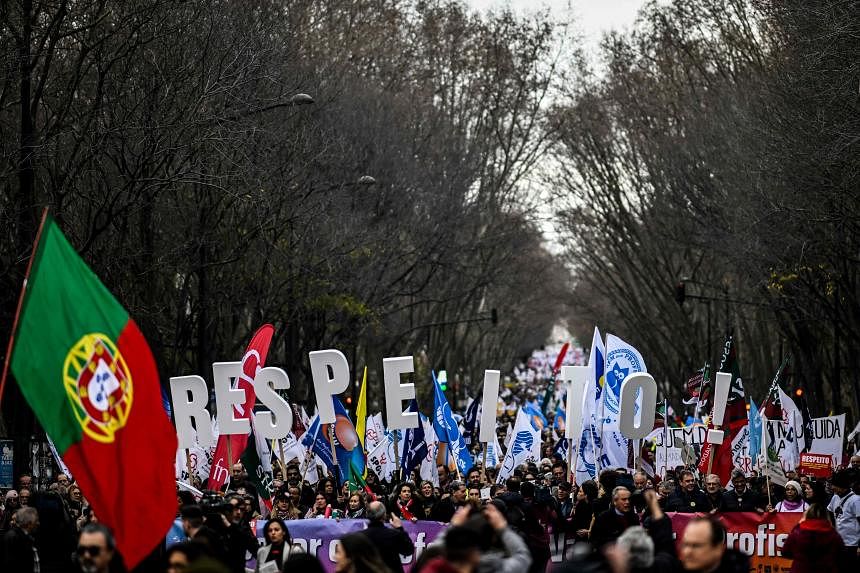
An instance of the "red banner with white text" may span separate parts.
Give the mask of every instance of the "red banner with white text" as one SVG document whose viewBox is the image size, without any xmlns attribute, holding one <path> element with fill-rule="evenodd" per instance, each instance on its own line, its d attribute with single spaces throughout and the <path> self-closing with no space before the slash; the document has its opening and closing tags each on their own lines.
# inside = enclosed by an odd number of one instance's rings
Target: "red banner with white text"
<svg viewBox="0 0 860 573">
<path fill-rule="evenodd" d="M 723 513 L 716 516 L 725 526 L 727 533 L 727 548 L 736 549 L 751 556 L 751 572 L 790 573 L 792 560 L 782 557 L 781 549 L 790 532 L 802 517 L 803 513 L 772 513 L 739 512 L 735 513 Z M 679 552 L 684 530 L 688 522 L 699 514 L 669 513 Z"/>
</svg>

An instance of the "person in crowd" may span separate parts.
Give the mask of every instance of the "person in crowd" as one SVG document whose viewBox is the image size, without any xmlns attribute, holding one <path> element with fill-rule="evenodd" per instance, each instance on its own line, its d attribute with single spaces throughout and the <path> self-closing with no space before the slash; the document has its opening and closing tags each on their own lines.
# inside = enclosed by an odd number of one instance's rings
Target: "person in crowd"
<svg viewBox="0 0 860 573">
<path fill-rule="evenodd" d="M 414 545 L 410 538 L 403 528 L 402 521 L 396 514 L 392 513 L 389 522 L 392 527 L 386 527 L 386 512 L 385 507 L 379 500 L 369 503 L 367 511 L 368 526 L 362 533 L 368 537 L 372 544 L 378 548 L 382 561 L 392 573 L 403 573 L 401 556 L 411 556 L 414 551 Z"/>
<path fill-rule="evenodd" d="M 849 468 L 856 470 L 860 470 L 860 454 L 855 454 L 853 455 L 852 455 L 849 461 Z"/>
<path fill-rule="evenodd" d="M 20 508 L 19 495 L 17 491 L 12 489 L 7 491 L 4 500 L 4 509 L 1 517 L 0 518 L 0 536 L 11 529 L 13 517 L 16 511 Z"/>
<path fill-rule="evenodd" d="M 121 559 L 116 551 L 116 544 L 112 532 L 103 524 L 93 523 L 85 526 L 80 532 L 76 552 L 76 557 L 81 570 L 85 573 L 107 573 L 111 570 L 122 570 Z"/>
<path fill-rule="evenodd" d="M 803 484 L 802 483 L 804 500 L 810 505 L 817 503 L 824 505 L 826 507 L 832 497 L 827 495 L 824 483 L 818 481 L 810 480 Z"/>
<path fill-rule="evenodd" d="M 301 516 L 298 509 L 292 504 L 292 500 L 289 495 L 282 492 L 275 495 L 273 502 L 272 515 L 280 519 L 285 520 L 299 519 Z"/>
<path fill-rule="evenodd" d="M 303 518 L 307 513 L 310 508 L 301 503 L 302 495 L 302 489 L 297 485 L 287 485 L 287 492 L 290 498 L 290 505 L 298 510 L 299 518 Z"/>
<path fill-rule="evenodd" d="M 194 563 L 207 554 L 202 544 L 196 543 L 190 541 L 186 541 L 171 546 L 167 550 L 165 556 L 165 567 L 166 573 L 183 573 Z"/>
<path fill-rule="evenodd" d="M 476 487 L 472 487 L 470 486 L 467 491 L 467 498 L 470 500 L 474 500 L 478 502 L 481 500 L 480 488 Z"/>
<path fill-rule="evenodd" d="M 680 558 L 684 572 L 707 573 L 749 573 L 750 569 L 749 557 L 739 551 L 726 548 L 726 531 L 724 527 L 717 519 L 710 517 L 696 517 L 688 523 L 683 534 L 680 553 Z"/>
<path fill-rule="evenodd" d="M 223 559 L 224 541 L 220 534 L 214 529 L 205 523 L 203 510 L 200 506 L 195 504 L 182 507 L 180 513 L 183 530 L 188 539 L 194 542 L 202 545 L 207 553 L 217 559 Z"/>
<path fill-rule="evenodd" d="M 329 517 L 331 513 L 331 506 L 328 505 L 325 494 L 320 492 L 316 494 L 313 506 L 308 510 L 304 517 L 306 519 L 321 519 Z"/>
<path fill-rule="evenodd" d="M 459 526 L 452 528 L 446 537 L 444 546 L 432 546 L 425 550 L 424 554 L 432 554 L 433 556 L 423 561 L 420 567 L 415 573 L 475 573 L 480 565 L 481 555 L 481 538 L 478 532 L 470 528 Z"/>
<path fill-rule="evenodd" d="M 599 495 L 592 503 L 592 511 L 594 515 L 598 515 L 610 509 L 612 505 L 612 492 L 615 488 L 617 484 L 618 474 L 611 470 L 603 470 L 598 474 Z"/>
<path fill-rule="evenodd" d="M 593 517 L 592 505 L 598 494 L 598 485 L 592 480 L 586 480 L 580 487 L 577 493 L 576 500 L 576 504 L 574 509 L 570 527 L 576 537 L 577 541 L 587 541 Z"/>
<path fill-rule="evenodd" d="M 533 561 L 530 550 L 521 536 L 511 528 L 504 515 L 507 510 L 503 501 L 494 500 L 479 510 L 470 505 L 459 508 L 451 521 L 451 527 L 443 531 L 431 545 L 449 547 L 448 537 L 451 533 L 461 529 L 471 530 L 479 540 L 480 559 L 476 569 L 477 573 L 523 573 L 533 569 Z"/>
<path fill-rule="evenodd" d="M 635 490 L 643 491 L 647 489 L 651 486 L 650 480 L 648 476 L 643 470 L 638 470 L 633 473 L 633 485 Z"/>
<path fill-rule="evenodd" d="M 67 488 L 66 501 L 70 515 L 74 521 L 76 520 L 81 516 L 83 507 L 83 497 L 79 486 L 73 483 Z"/>
<path fill-rule="evenodd" d="M 34 535 L 39 526 L 39 519 L 38 512 L 33 507 L 22 507 L 15 511 L 13 523 L 9 531 L 4 534 L 2 541 L 3 571 L 27 573 L 40 573 L 40 559 L 39 552 L 36 546 Z"/>
<path fill-rule="evenodd" d="M 774 511 L 779 512 L 802 513 L 808 509 L 809 505 L 802 497 L 802 488 L 799 482 L 792 480 L 788 480 L 784 487 L 784 498 L 774 506 Z"/>
<path fill-rule="evenodd" d="M 435 490 L 432 482 L 426 480 L 421 482 L 419 487 L 420 495 L 420 506 L 418 509 L 418 516 L 419 520 L 428 520 L 432 518 L 433 507 L 438 503 L 439 499 L 435 494 Z"/>
<path fill-rule="evenodd" d="M 244 519 L 244 509 L 243 496 L 233 494 L 226 497 L 228 507 L 225 525 L 225 547 L 227 555 L 226 564 L 234 571 L 239 571 L 243 568 L 246 561 L 246 552 L 254 556 L 259 546 L 256 537 L 251 531 Z"/>
<path fill-rule="evenodd" d="M 699 511 L 715 514 L 723 511 L 725 506 L 722 484 L 719 476 L 715 474 L 708 474 L 705 479 L 705 507 Z"/>
<path fill-rule="evenodd" d="M 619 537 L 616 545 L 624 551 L 624 560 L 629 573 L 650 573 L 660 571 L 654 568 L 654 542 L 643 526 L 634 526 L 625 530 Z"/>
<path fill-rule="evenodd" d="M 351 493 L 347 502 L 347 507 L 345 515 L 345 518 L 352 519 L 364 519 L 366 516 L 366 501 L 364 493 L 359 491 Z"/>
<path fill-rule="evenodd" d="M 690 471 L 684 469 L 679 476 L 679 489 L 673 494 L 669 498 L 666 505 L 666 511 L 670 512 L 689 513 L 705 512 L 710 510 L 710 505 L 706 496 L 698 487 L 694 474 Z"/>
<path fill-rule="evenodd" d="M 381 483 L 376 473 L 369 469 L 368 470 L 366 481 L 367 485 L 374 494 L 379 498 L 383 498 L 387 495 L 388 491 L 387 487 Z"/>
<path fill-rule="evenodd" d="M 827 508 L 834 520 L 836 530 L 843 540 L 844 546 L 842 554 L 842 571 L 858 571 L 858 554 L 860 542 L 860 497 L 852 491 L 851 475 L 848 470 L 841 470 L 834 473 L 831 482 L 833 496 Z"/>
<path fill-rule="evenodd" d="M 335 573 L 392 573 L 382 560 L 377 548 L 363 532 L 357 532 L 344 535 L 336 546 L 335 553 Z"/>
<path fill-rule="evenodd" d="M 337 497 L 338 497 L 334 480 L 327 477 L 320 480 L 317 489 L 317 494 L 322 493 L 326 500 L 327 505 L 330 505 L 334 509 L 340 508 Z"/>
<path fill-rule="evenodd" d="M 18 490 L 25 489 L 30 490 L 32 483 L 32 475 L 28 473 L 23 473 L 19 475 L 18 484 Z"/>
<path fill-rule="evenodd" d="M 284 571 L 284 563 L 292 554 L 304 552 L 303 548 L 299 545 L 294 545 L 286 524 L 282 519 L 275 517 L 268 520 L 263 529 L 265 544 L 256 551 L 256 573 L 274 573 L 270 566 L 266 567 L 266 563 L 273 563 L 278 572 Z"/>
<path fill-rule="evenodd" d="M 19 502 L 21 507 L 25 507 L 30 505 L 31 491 L 28 487 L 22 487 L 18 489 L 19 497 Z"/>
<path fill-rule="evenodd" d="M 761 513 L 764 511 L 764 505 L 761 501 L 761 497 L 750 489 L 745 474 L 739 469 L 732 470 L 731 479 L 733 489 L 724 493 L 724 506 L 723 511 L 732 512 L 748 512 L 755 511 Z"/>
<path fill-rule="evenodd" d="M 657 488 L 658 498 L 661 507 L 665 511 L 669 499 L 675 491 L 675 481 L 671 479 L 667 479 L 660 482 Z"/>
<path fill-rule="evenodd" d="M 601 548 L 605 545 L 615 541 L 627 528 L 640 524 L 638 516 L 631 509 L 630 498 L 631 494 L 627 487 L 617 486 L 611 491 L 612 507 L 596 516 L 589 537 L 592 545 L 597 548 Z"/>
<path fill-rule="evenodd" d="M 572 497 L 572 487 L 570 483 L 566 481 L 559 481 L 557 486 L 556 497 L 556 510 L 559 525 L 566 522 L 572 517 L 574 506 L 574 501 Z"/>
<path fill-rule="evenodd" d="M 562 482 L 567 480 L 567 469 L 566 465 L 563 461 L 557 460 L 552 464 L 552 481 L 551 485 L 558 485 Z"/>
<path fill-rule="evenodd" d="M 826 508 L 822 505 L 817 503 L 809 506 L 806 510 L 802 519 L 793 529 L 785 541 L 782 550 L 782 556 L 793 559 L 791 573 L 815 573 L 827 571 L 838 571 L 844 544 L 840 536 L 829 521 Z"/>
<path fill-rule="evenodd" d="M 547 563 L 551 556 L 549 532 L 549 526 L 558 520 L 554 510 L 554 502 L 548 495 L 539 494 L 535 484 L 526 481 L 520 485 L 520 493 L 523 499 L 521 507 L 523 517 L 518 525 L 520 533 L 523 537 L 531 553 L 533 562 L 529 572 L 537 573 L 545 571 Z"/>
<path fill-rule="evenodd" d="M 467 490 L 464 484 L 455 480 L 449 484 L 448 489 L 449 495 L 441 499 L 436 505 L 431 512 L 432 520 L 446 523 L 451 520 L 456 510 L 466 504 L 467 498 Z"/>
<path fill-rule="evenodd" d="M 413 522 L 417 521 L 421 507 L 419 502 L 417 502 L 413 495 L 415 489 L 413 483 L 409 482 L 403 482 L 395 490 L 395 494 L 392 499 L 389 506 L 390 513 L 402 519 Z"/>
</svg>

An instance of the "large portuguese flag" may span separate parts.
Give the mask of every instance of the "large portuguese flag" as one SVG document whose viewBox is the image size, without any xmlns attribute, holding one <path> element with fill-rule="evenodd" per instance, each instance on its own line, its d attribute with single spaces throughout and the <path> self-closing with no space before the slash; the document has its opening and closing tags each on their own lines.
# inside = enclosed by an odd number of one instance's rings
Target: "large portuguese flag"
<svg viewBox="0 0 860 573">
<path fill-rule="evenodd" d="M 135 567 L 164 537 L 174 519 L 176 508 L 174 461 L 177 445 L 176 433 L 162 407 L 157 369 L 147 343 L 133 320 L 76 252 L 52 219 L 46 218 L 34 256 L 30 276 L 26 286 L 11 361 L 11 369 L 22 392 L 92 506 L 98 520 L 111 527 L 128 568 Z"/>
</svg>

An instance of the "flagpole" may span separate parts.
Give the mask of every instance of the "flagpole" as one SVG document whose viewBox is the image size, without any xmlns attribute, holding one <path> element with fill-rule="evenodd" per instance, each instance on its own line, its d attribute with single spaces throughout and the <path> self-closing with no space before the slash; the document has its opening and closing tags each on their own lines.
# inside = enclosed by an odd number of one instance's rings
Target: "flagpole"
<svg viewBox="0 0 860 573">
<path fill-rule="evenodd" d="M 488 448 L 489 442 L 485 442 L 483 451 L 482 470 L 482 483 L 486 483 L 486 470 L 487 462 Z"/>
<path fill-rule="evenodd" d="M 664 456 L 663 479 L 665 480 L 667 475 L 668 457 L 669 426 L 668 425 L 668 401 L 664 397 L 664 443 L 663 447 L 664 451 Z"/>
<path fill-rule="evenodd" d="M 334 424 L 329 424 L 329 443 L 331 448 L 332 462 L 334 466 L 339 466 L 336 451 L 334 440 Z M 334 478 L 336 483 L 340 486 L 339 473 L 339 467 L 337 467 L 337 471 L 331 472 L 335 474 Z"/>
<path fill-rule="evenodd" d="M 232 485 L 232 467 L 233 463 L 232 452 L 232 441 L 231 436 L 227 436 L 227 448 L 228 474 L 228 491 Z"/>
<path fill-rule="evenodd" d="M 316 428 L 312 437 L 310 444 L 306 450 L 305 455 L 305 460 L 304 467 L 302 473 L 302 485 L 306 479 L 306 475 L 310 465 L 310 455 L 312 451 L 313 445 L 317 438 L 321 425 L 317 414 Z"/>
<path fill-rule="evenodd" d="M 193 479 L 191 459 L 190 449 L 186 447 L 185 451 L 186 459 L 186 465 L 188 473 L 188 482 L 193 485 Z"/>
<path fill-rule="evenodd" d="M 282 438 L 276 441 L 278 441 L 280 456 L 277 458 L 281 467 L 282 473 L 282 477 L 285 481 L 286 477 L 286 469 L 284 459 L 284 455 L 283 443 Z M 274 444 L 275 440 L 273 438 L 272 442 L 273 450 L 274 452 Z"/>
<path fill-rule="evenodd" d="M 400 481 L 400 455 L 397 450 L 397 446 L 400 439 L 400 430 L 394 430 L 394 470 L 397 477 L 396 481 Z"/>
<path fill-rule="evenodd" d="M 0 377 L 0 402 L 1 404 L 6 382 L 11 356 L 14 345 L 14 341 L 29 279 L 35 255 L 46 221 L 49 209 L 45 206 L 42 215 L 25 273 L 10 334 L 2 372 L 2 377 Z"/>
</svg>

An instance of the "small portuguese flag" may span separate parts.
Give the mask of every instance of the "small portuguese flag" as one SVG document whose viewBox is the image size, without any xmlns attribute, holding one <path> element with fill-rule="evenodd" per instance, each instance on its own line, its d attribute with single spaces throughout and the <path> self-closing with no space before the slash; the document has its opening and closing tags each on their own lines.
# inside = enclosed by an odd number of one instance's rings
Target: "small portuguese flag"
<svg viewBox="0 0 860 573">
<path fill-rule="evenodd" d="M 129 569 L 138 564 L 164 537 L 175 517 L 176 503 L 174 460 L 177 447 L 176 433 L 162 406 L 157 370 L 149 346 L 133 320 L 72 247 L 52 218 L 46 217 L 25 289 L 10 365 L 20 389 L 75 478 L 99 520 L 113 529 L 118 547 Z"/>
</svg>

